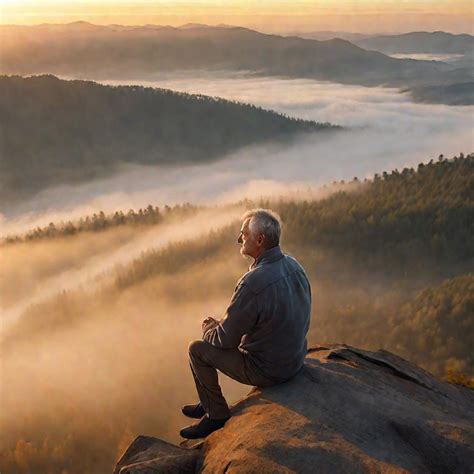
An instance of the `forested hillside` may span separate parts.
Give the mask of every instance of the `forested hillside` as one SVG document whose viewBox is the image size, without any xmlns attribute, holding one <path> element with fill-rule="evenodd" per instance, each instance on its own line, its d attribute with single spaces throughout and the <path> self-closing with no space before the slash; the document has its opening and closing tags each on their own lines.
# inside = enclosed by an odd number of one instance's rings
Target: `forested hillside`
<svg viewBox="0 0 474 474">
<path fill-rule="evenodd" d="M 105 86 L 86 81 L 65 81 L 52 76 L 42 76 L 23 78 L 16 76 L 1 76 L 0 81 L 0 109 L 2 152 L 0 164 L 0 199 L 2 204 L 24 193 L 31 194 L 53 184 L 81 181 L 110 174 L 122 163 L 149 165 L 191 163 L 212 161 L 244 146 L 272 140 L 286 140 L 298 133 L 334 130 L 339 127 L 291 118 L 254 106 L 227 101 L 223 99 L 136 86 Z"/>
<path fill-rule="evenodd" d="M 472 297 L 467 290 L 474 267 L 474 155 L 461 156 L 448 160 L 440 156 L 438 161 L 380 175 L 355 187 L 351 184 L 351 191 L 340 191 L 321 201 L 246 201 L 242 203 L 246 208 L 258 206 L 270 207 L 279 212 L 283 220 L 283 249 L 297 257 L 304 265 L 313 282 L 315 290 L 314 318 L 310 335 L 313 341 L 329 340 L 376 348 L 382 346 L 401 354 L 439 374 L 454 366 L 473 375 L 474 371 L 467 349 L 471 335 L 466 329 L 472 327 Z M 158 276 L 184 275 L 212 262 L 225 261 L 229 255 L 238 254 L 235 242 L 238 231 L 238 223 L 202 239 L 186 241 L 158 250 L 150 249 L 130 264 L 116 269 L 114 291 L 130 290 Z M 426 336 L 416 318 L 435 303 L 441 292 L 456 301 L 434 316 L 441 329 L 437 334 L 448 341 L 459 337 L 458 345 L 449 344 L 440 352 L 437 339 Z M 229 294 L 240 271 L 245 271 L 245 263 L 237 260 L 235 267 L 220 279 L 218 295 L 227 284 Z M 442 324 L 440 320 L 451 317 L 455 324 Z M 189 291 L 193 293 L 198 290 L 191 281 Z M 38 319 L 37 308 L 31 312 Z M 55 313 L 51 308 L 45 313 Z"/>
<path fill-rule="evenodd" d="M 472 337 L 474 333 L 474 268 L 470 268 L 472 272 L 443 281 L 440 285 L 423 290 L 411 301 L 401 307 L 400 311 L 392 312 L 393 316 L 389 322 L 390 332 L 388 342 L 393 351 L 400 353 L 412 360 L 422 360 L 422 355 L 425 351 L 430 354 L 432 362 L 427 364 L 429 368 L 436 367 L 436 361 L 449 361 L 448 372 L 468 372 L 474 383 L 474 351 L 472 351 Z"/>
<path fill-rule="evenodd" d="M 312 278 L 316 292 L 311 337 L 314 341 L 329 340 L 376 348 L 385 347 L 408 358 L 440 375 L 453 367 L 474 376 L 474 365 L 469 349 L 474 328 L 474 294 L 471 290 L 474 267 L 474 155 L 461 155 L 450 160 L 440 157 L 438 161 L 419 165 L 417 169 L 405 169 L 375 176 L 373 180 L 358 187 L 356 191 L 339 192 L 322 201 L 302 202 L 245 202 L 247 207 L 261 206 L 271 207 L 279 212 L 284 222 L 283 248 L 299 258 Z M 151 252 L 121 271 L 116 282 L 119 288 L 129 287 L 173 267 L 173 262 L 179 262 L 182 271 L 216 254 L 224 255 L 233 251 L 234 230 L 229 228 L 218 237 L 204 242 L 191 242 L 184 247 L 172 247 L 162 252 Z M 432 330 L 426 333 L 424 327 L 431 324 Z"/>
<path fill-rule="evenodd" d="M 474 376 L 474 367 L 469 348 L 474 330 L 474 295 L 471 290 L 474 267 L 474 155 L 461 156 L 449 160 L 440 157 L 439 161 L 419 165 L 417 169 L 406 169 L 383 174 L 353 193 L 340 192 L 321 202 L 295 203 L 280 203 L 274 206 L 281 214 L 285 223 L 287 248 L 302 259 L 314 280 L 317 291 L 315 301 L 315 317 L 311 330 L 313 341 L 330 340 L 377 348 L 384 347 L 412 360 L 439 375 L 450 369 L 456 369 Z M 425 331 L 430 322 L 433 330 Z"/>
<path fill-rule="evenodd" d="M 283 202 L 277 206 L 286 224 L 286 239 L 293 246 L 315 248 L 324 248 L 326 256 L 330 252 L 334 258 L 341 258 L 360 272 L 406 278 L 410 277 L 449 274 L 453 268 L 472 268 L 474 253 L 474 155 L 461 155 L 450 160 L 440 156 L 437 162 L 431 161 L 427 164 L 420 164 L 417 169 L 409 168 L 376 175 L 373 180 L 355 192 L 339 192 L 322 201 L 297 203 Z"/>
<path fill-rule="evenodd" d="M 433 85 L 417 86 L 403 90 L 403 92 L 410 92 L 412 96 L 417 102 L 434 103 L 442 103 L 452 105 L 474 105 L 474 82 L 467 82 L 442 85 Z M 470 61 L 472 65 L 474 62 L 471 57 Z"/>
<path fill-rule="evenodd" d="M 140 208 L 138 211 L 131 209 L 125 213 L 120 210 L 106 215 L 102 210 L 90 216 L 81 217 L 78 221 L 71 221 L 55 223 L 51 222 L 46 226 L 33 229 L 28 231 L 24 234 L 20 234 L 0 236 L 0 244 L 13 244 L 22 243 L 46 239 L 58 238 L 77 235 L 86 232 L 99 232 L 116 227 L 123 226 L 149 226 L 156 225 L 163 222 L 163 220 L 172 218 L 176 219 L 183 218 L 197 211 L 200 207 L 189 204 L 177 205 L 171 207 L 166 205 L 161 209 L 157 206 L 153 207 L 150 203 L 145 209 Z"/>
<path fill-rule="evenodd" d="M 183 423 L 178 406 L 193 401 L 194 387 L 187 361 L 188 342 L 200 336 L 201 320 L 206 316 L 220 317 L 228 304 L 237 280 L 248 268 L 250 261 L 241 257 L 236 240 L 240 229 L 239 215 L 248 207 L 270 206 L 281 214 L 283 221 L 282 250 L 294 255 L 304 265 L 313 286 L 313 311 L 308 343 L 345 343 L 364 348 L 390 350 L 451 381 L 473 387 L 474 366 L 472 347 L 474 304 L 474 252 L 472 240 L 474 217 L 474 154 L 422 164 L 415 168 L 385 173 L 319 201 L 247 201 L 205 214 L 203 210 L 185 207 L 185 215 L 167 228 L 166 219 L 151 223 L 157 211 L 133 212 L 123 223 L 102 228 L 83 228 L 73 234 L 57 233 L 3 246 L 0 298 L 15 310 L 18 300 L 21 311 L 14 323 L 4 324 L 1 343 L 3 376 L 8 390 L 4 392 L 5 415 L 1 421 L 0 470 L 7 472 L 43 472 L 46 463 L 52 472 L 109 472 L 117 457 L 138 433 L 145 432 L 175 441 L 178 427 Z M 234 400 L 246 392 L 223 382 L 227 399 Z M 22 303 L 42 286 L 46 291 L 44 299 L 32 299 L 26 307 Z M 135 249 L 136 258 L 120 263 L 120 257 Z M 109 222 L 110 217 L 98 215 L 96 222 Z M 83 280 L 83 274 L 96 275 L 92 281 Z M 193 234 L 199 228 L 205 233 Z"/>
</svg>

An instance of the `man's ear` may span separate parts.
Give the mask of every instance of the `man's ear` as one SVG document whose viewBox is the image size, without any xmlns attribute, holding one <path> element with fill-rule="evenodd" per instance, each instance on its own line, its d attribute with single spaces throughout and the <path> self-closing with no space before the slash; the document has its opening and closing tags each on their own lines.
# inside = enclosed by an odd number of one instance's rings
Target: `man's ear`
<svg viewBox="0 0 474 474">
<path fill-rule="evenodd" d="M 265 239 L 265 236 L 263 234 L 259 234 L 257 241 L 259 245 L 262 245 Z"/>
</svg>

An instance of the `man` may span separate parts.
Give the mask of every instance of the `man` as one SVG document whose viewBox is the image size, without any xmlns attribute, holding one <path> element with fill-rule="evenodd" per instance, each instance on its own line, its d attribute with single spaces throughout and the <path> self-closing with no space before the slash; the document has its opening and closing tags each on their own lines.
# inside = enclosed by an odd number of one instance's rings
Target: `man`
<svg viewBox="0 0 474 474">
<path fill-rule="evenodd" d="M 219 321 L 209 317 L 202 322 L 203 338 L 191 343 L 189 347 L 190 366 L 195 382 L 200 402 L 193 405 L 185 405 L 181 411 L 190 418 L 200 418 L 199 422 L 180 430 L 181 437 L 192 439 L 201 438 L 222 427 L 230 417 L 230 411 L 219 386 L 217 370 L 244 384 L 265 387 L 284 382 L 293 377 L 302 368 L 307 350 L 306 335 L 309 327 L 311 307 L 311 288 L 303 268 L 293 257 L 283 254 L 279 245 L 281 229 L 279 216 L 270 210 L 254 209 L 242 215 L 242 224 L 238 242 L 241 246 L 240 253 L 255 259 L 249 269 L 237 283 L 232 299 L 223 318 Z"/>
</svg>

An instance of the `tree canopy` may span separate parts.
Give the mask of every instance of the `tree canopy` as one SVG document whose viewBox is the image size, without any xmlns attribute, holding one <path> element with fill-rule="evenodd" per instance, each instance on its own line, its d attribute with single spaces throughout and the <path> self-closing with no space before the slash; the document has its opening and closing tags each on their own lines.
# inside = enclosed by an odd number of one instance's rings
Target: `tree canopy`
<svg viewBox="0 0 474 474">
<path fill-rule="evenodd" d="M 297 133 L 335 130 L 341 127 L 289 117 L 251 105 L 200 95 L 192 95 L 169 90 L 138 86 L 105 86 L 89 81 L 65 81 L 50 75 L 24 78 L 17 76 L 0 76 L 0 108 L 2 155 L 0 163 L 0 199 L 5 202 L 23 194 L 31 194 L 53 184 L 76 182 L 112 174 L 121 164 L 164 165 L 204 162 L 215 160 L 241 147 L 271 140 L 285 140 Z"/>
</svg>

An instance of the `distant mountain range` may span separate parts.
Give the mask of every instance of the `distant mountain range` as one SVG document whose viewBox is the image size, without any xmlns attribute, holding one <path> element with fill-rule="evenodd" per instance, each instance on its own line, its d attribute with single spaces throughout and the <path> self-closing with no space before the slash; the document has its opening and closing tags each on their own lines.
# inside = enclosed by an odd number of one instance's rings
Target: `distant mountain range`
<svg viewBox="0 0 474 474">
<path fill-rule="evenodd" d="M 306 32 L 296 31 L 289 31 L 283 34 L 285 36 L 296 36 L 307 39 L 313 39 L 321 41 L 333 39 L 337 38 L 355 42 L 355 40 L 359 40 L 373 37 L 378 35 L 370 34 L 356 33 L 352 32 L 338 31 L 323 30 L 321 31 Z"/>
<path fill-rule="evenodd" d="M 464 83 L 460 83 L 443 85 L 422 85 L 406 89 L 405 92 L 409 92 L 414 99 L 418 102 L 433 103 L 439 103 L 453 105 L 474 105 L 474 82 L 468 82 Z"/>
<path fill-rule="evenodd" d="M 25 75 L 43 73 L 94 79 L 149 79 L 171 71 L 215 70 L 242 71 L 267 75 L 317 79 L 349 84 L 407 86 L 429 83 L 444 83 L 444 75 L 453 70 L 450 66 L 441 62 L 391 58 L 379 52 L 365 50 L 345 40 L 335 39 L 324 41 L 264 34 L 249 29 L 224 25 L 216 27 L 192 24 L 177 28 L 166 26 L 147 25 L 138 27 L 116 25 L 102 26 L 81 22 L 64 25 L 15 26 L 0 26 L 0 73 Z M 455 82 L 472 81 L 472 74 L 469 70 L 461 68 L 455 71 Z"/>
<path fill-rule="evenodd" d="M 2 158 L 0 162 L 0 204 L 4 205 L 23 196 L 33 194 L 50 185 L 81 181 L 111 174 L 121 164 L 176 164 L 201 162 L 215 160 L 241 147 L 273 140 L 288 140 L 296 134 L 304 132 L 321 132 L 335 130 L 341 127 L 291 118 L 253 106 L 210 97 L 173 92 L 168 90 L 128 86 L 112 87 L 86 81 L 64 81 L 50 75 L 25 78 L 17 76 L 0 76 L 0 137 L 2 145 Z"/>
<path fill-rule="evenodd" d="M 453 34 L 440 31 L 435 32 L 414 32 L 397 35 L 386 35 L 369 37 L 360 39 L 355 37 L 352 42 L 365 49 L 374 50 L 388 54 L 403 53 L 462 54 L 472 53 L 474 49 L 474 36 L 467 34 Z"/>
</svg>

